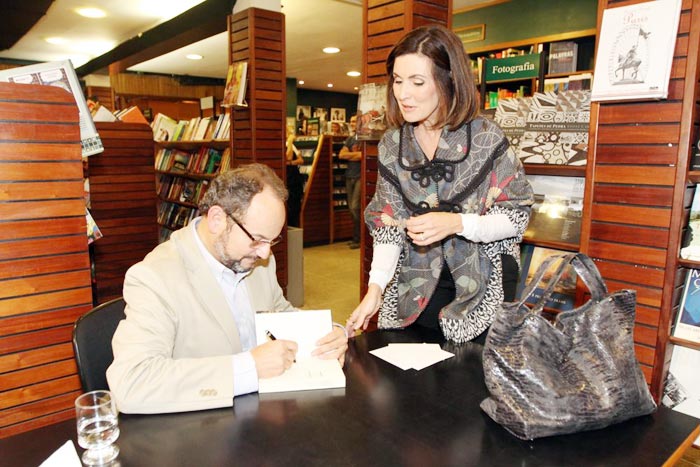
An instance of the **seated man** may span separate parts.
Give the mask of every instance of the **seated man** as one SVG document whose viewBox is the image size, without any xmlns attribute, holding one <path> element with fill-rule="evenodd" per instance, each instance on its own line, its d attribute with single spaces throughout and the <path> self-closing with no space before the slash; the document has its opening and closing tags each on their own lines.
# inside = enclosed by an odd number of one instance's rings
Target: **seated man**
<svg viewBox="0 0 700 467">
<path fill-rule="evenodd" d="M 285 201 L 287 192 L 281 180 L 266 165 L 252 164 L 223 173 L 213 180 L 199 206 L 202 217 L 196 218 L 186 227 L 173 233 L 170 240 L 159 245 L 140 262 L 129 269 L 125 277 L 123 293 L 126 304 L 126 319 L 120 322 L 113 339 L 114 360 L 107 372 L 107 379 L 120 411 L 127 413 L 156 413 L 186 411 L 232 406 L 234 396 L 258 391 L 258 379 L 278 376 L 293 364 L 297 347 L 293 341 L 281 340 L 256 343 L 254 315 L 256 311 L 282 311 L 292 309 L 277 281 L 271 246 L 277 243 L 285 223 Z M 347 345 L 345 329 L 335 328 L 320 340 L 314 354 L 322 358 L 338 358 L 342 365 Z"/>
</svg>

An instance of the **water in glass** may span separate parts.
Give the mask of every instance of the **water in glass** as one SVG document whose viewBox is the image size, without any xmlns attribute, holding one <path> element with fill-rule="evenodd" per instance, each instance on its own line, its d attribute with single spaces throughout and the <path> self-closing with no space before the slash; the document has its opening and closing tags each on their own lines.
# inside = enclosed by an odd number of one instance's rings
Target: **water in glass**
<svg viewBox="0 0 700 467">
<path fill-rule="evenodd" d="M 87 393 L 80 396 L 75 400 L 78 441 L 80 446 L 86 449 L 82 456 L 83 462 L 88 465 L 104 464 L 110 462 L 116 458 L 120 450 L 114 443 L 120 435 L 118 424 L 118 410 L 110 392 L 101 390 Z"/>
</svg>

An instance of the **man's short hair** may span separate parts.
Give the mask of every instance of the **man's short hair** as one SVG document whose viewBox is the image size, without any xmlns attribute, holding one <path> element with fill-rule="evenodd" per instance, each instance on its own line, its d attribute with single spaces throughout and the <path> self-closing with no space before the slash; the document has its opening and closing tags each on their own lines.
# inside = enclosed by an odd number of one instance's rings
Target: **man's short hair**
<svg viewBox="0 0 700 467">
<path fill-rule="evenodd" d="M 211 207 L 217 205 L 221 207 L 225 212 L 238 218 L 243 218 L 253 197 L 267 187 L 283 202 L 287 200 L 288 192 L 284 184 L 274 171 L 264 164 L 255 163 L 240 166 L 236 168 L 222 173 L 211 181 L 210 185 L 199 204 L 200 214 L 206 214 Z"/>
</svg>

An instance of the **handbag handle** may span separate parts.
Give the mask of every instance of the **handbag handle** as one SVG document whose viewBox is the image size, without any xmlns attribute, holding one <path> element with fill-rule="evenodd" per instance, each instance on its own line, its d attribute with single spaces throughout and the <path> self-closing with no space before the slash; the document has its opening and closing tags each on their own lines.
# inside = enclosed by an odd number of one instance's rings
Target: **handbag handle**
<svg viewBox="0 0 700 467">
<path fill-rule="evenodd" d="M 571 264 L 579 276 L 588 288 L 591 293 L 592 300 L 599 301 L 607 294 L 607 288 L 597 268 L 591 259 L 586 255 L 582 253 L 571 253 L 564 255 L 556 255 L 548 257 L 538 268 L 533 278 L 522 293 L 520 304 L 525 303 L 535 290 L 547 271 L 556 260 L 562 259 L 556 271 L 550 278 L 540 298 L 533 307 L 531 311 L 540 313 L 553 292 L 555 286 L 560 279 L 564 272 L 566 267 Z"/>
</svg>

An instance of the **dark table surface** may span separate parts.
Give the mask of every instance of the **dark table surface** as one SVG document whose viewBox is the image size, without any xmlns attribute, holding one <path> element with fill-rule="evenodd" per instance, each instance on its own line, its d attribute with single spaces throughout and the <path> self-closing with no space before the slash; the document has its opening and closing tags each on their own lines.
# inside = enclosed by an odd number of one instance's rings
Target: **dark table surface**
<svg viewBox="0 0 700 467">
<path fill-rule="evenodd" d="M 512 436 L 480 410 L 479 404 L 488 395 L 483 379 L 480 345 L 471 343 L 459 345 L 444 342 L 439 334 L 404 331 L 376 331 L 351 339 L 345 369 L 348 384 L 342 389 L 259 395 L 255 394 L 237 397 L 232 408 L 166 415 L 120 415 L 120 466 L 276 466 L 280 465 L 299 466 L 422 466 L 445 465 L 478 466 L 660 466 L 690 439 L 698 424 L 696 419 L 661 407 L 652 415 L 641 417 L 601 430 L 523 442 Z M 0 465 L 37 466 L 68 439 L 73 440 L 77 449 L 75 422 L 70 420 L 0 441 Z M 454 357 L 420 371 L 404 371 L 367 353 L 391 342 L 437 342 Z"/>
</svg>

